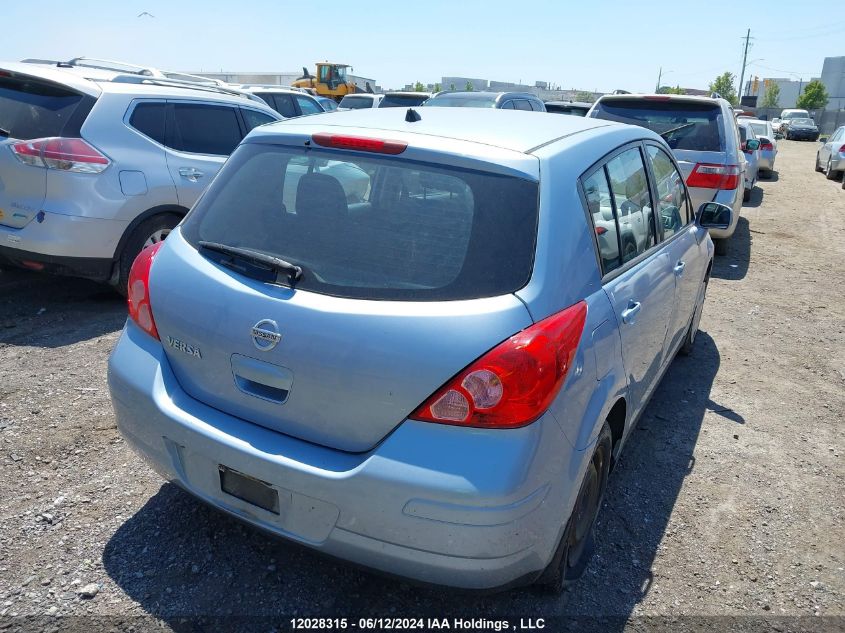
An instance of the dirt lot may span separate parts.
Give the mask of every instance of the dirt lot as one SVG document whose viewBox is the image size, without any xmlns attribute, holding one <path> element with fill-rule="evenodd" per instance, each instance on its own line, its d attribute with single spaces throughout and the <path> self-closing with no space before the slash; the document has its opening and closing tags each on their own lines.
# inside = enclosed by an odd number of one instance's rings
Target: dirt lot
<svg viewBox="0 0 845 633">
<path fill-rule="evenodd" d="M 0 629 L 16 627 L 24 615 L 113 615 L 99 622 L 153 625 L 152 614 L 162 628 L 184 631 L 242 628 L 247 620 L 221 620 L 205 629 L 192 616 L 385 616 L 552 619 L 562 615 L 607 616 L 600 628 L 616 631 L 650 621 L 637 616 L 681 617 L 660 622 L 690 623 L 686 616 L 732 616 L 733 620 L 697 619 L 719 631 L 734 626 L 757 630 L 841 630 L 845 625 L 845 298 L 845 190 L 812 171 L 816 143 L 781 142 L 777 175 L 759 183 L 739 222 L 729 256 L 717 259 L 694 356 L 676 359 L 631 438 L 612 480 L 598 528 L 598 552 L 582 582 L 557 598 L 526 589 L 486 597 L 418 587 L 371 574 L 260 534 L 198 503 L 170 484 L 164 484 L 129 450 L 116 431 L 106 385 L 106 360 L 125 319 L 124 302 L 97 284 L 13 271 L 0 272 Z M 52 628 L 66 628 L 78 620 L 65 619 Z"/>
</svg>

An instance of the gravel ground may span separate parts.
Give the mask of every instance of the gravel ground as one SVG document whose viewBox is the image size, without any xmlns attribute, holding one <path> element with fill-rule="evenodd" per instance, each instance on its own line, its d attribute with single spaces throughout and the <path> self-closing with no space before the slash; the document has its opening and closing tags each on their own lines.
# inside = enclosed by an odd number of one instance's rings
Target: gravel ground
<svg viewBox="0 0 845 633">
<path fill-rule="evenodd" d="M 717 258 L 695 353 L 675 360 L 633 434 L 611 481 L 599 522 L 597 554 L 581 582 L 557 598 L 527 588 L 496 595 L 480 595 L 418 587 L 377 576 L 264 535 L 198 503 L 172 485 L 163 483 L 129 450 L 116 431 L 105 380 L 107 358 L 126 316 L 123 301 L 94 283 L 8 270 L 0 273 L 0 630 L 20 625 L 23 616 L 64 615 L 114 616 L 97 621 L 185 631 L 242 628 L 254 620 L 221 620 L 205 629 L 195 616 L 441 617 L 553 619 L 557 616 L 605 616 L 600 629 L 621 630 L 638 622 L 697 623 L 714 629 L 841 630 L 845 627 L 845 535 L 844 525 L 845 315 L 845 190 L 812 171 L 816 143 L 781 142 L 776 175 L 760 182 L 744 210 L 728 256 Z M 88 620 L 46 619 L 61 630 Z M 666 616 L 651 621 L 637 616 Z"/>
</svg>

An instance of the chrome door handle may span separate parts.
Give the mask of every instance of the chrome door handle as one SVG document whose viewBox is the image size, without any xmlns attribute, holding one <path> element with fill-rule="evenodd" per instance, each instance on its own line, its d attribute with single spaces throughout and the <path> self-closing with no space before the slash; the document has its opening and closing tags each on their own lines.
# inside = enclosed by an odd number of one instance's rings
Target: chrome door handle
<svg viewBox="0 0 845 633">
<path fill-rule="evenodd" d="M 641 309 L 641 303 L 630 300 L 627 309 L 623 310 L 621 314 L 623 322 L 626 324 L 634 324 L 636 315 L 638 314 Z"/>
<path fill-rule="evenodd" d="M 674 268 L 674 274 L 680 278 L 683 274 L 685 267 L 685 262 L 681 261 L 679 261 Z"/>
<path fill-rule="evenodd" d="M 192 182 L 196 182 L 200 178 L 204 176 L 204 172 L 192 167 L 191 168 L 185 167 L 179 168 L 179 174 Z"/>
</svg>

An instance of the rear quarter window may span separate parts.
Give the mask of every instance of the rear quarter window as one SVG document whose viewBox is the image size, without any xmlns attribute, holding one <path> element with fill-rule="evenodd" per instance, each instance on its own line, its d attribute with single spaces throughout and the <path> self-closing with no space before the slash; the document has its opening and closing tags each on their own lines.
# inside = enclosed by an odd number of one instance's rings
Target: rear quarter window
<svg viewBox="0 0 845 633">
<path fill-rule="evenodd" d="M 159 102 L 155 103 L 140 103 L 136 105 L 130 117 L 129 124 L 135 129 L 150 138 L 163 145 L 165 144 L 165 108 L 166 106 L 164 102 Z"/>
<path fill-rule="evenodd" d="M 662 136 L 672 150 L 715 151 L 725 151 L 724 126 L 720 108 L 716 103 L 712 104 L 680 101 L 653 101 L 642 99 L 610 99 L 597 102 L 592 117 L 640 126 L 653 130 Z"/>
<path fill-rule="evenodd" d="M 484 172 L 415 163 L 389 158 L 248 143 L 239 147 L 182 227 L 183 236 L 196 247 L 201 240 L 252 249 L 301 265 L 306 270 L 296 288 L 341 297 L 417 301 L 469 299 L 502 295 L 516 291 L 527 283 L 533 267 L 538 211 L 538 183 Z"/>
</svg>

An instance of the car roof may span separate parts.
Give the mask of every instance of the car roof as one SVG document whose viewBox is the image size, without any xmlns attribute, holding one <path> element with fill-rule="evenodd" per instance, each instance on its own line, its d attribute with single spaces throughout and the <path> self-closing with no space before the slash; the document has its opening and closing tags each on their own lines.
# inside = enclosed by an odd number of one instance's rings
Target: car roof
<svg viewBox="0 0 845 633">
<path fill-rule="evenodd" d="M 429 96 L 433 93 L 428 92 L 406 91 L 389 91 L 384 93 L 383 92 L 384 96 L 390 95 L 405 96 Z"/>
<path fill-rule="evenodd" d="M 547 105 L 557 106 L 572 107 L 576 107 L 591 108 L 593 104 L 592 103 L 573 101 L 551 100 L 543 102 Z"/>
<path fill-rule="evenodd" d="M 432 99 L 442 96 L 471 99 L 481 97 L 486 97 L 495 100 L 505 96 L 514 97 L 530 98 L 539 99 L 537 96 L 531 93 L 506 91 L 442 91 L 433 95 Z"/>
<path fill-rule="evenodd" d="M 646 100 L 651 101 L 678 102 L 707 103 L 710 104 L 729 105 L 727 101 L 722 98 L 718 98 L 706 96 L 645 93 L 640 94 L 625 94 L 603 95 L 596 102 L 615 101 Z"/>
<path fill-rule="evenodd" d="M 211 100 L 240 104 L 249 103 L 258 108 L 274 111 L 261 102 L 253 101 L 240 89 L 232 87 L 228 93 L 227 89 L 207 84 L 194 84 L 166 78 L 119 72 L 84 66 L 61 67 L 48 63 L 16 62 L 0 62 L 0 68 L 13 72 L 43 79 L 67 86 L 80 92 L 96 97 L 104 93 L 148 95 L 157 97 Z"/>
<path fill-rule="evenodd" d="M 392 133 L 416 134 L 460 140 L 525 153 L 562 138 L 590 132 L 605 127 L 634 127 L 598 119 L 551 116 L 543 112 L 491 109 L 428 108 L 417 110 L 422 119 L 412 123 L 406 121 L 406 110 L 389 108 L 345 111 L 341 117 L 328 113 L 261 126 L 260 136 L 291 132 L 311 134 L 317 131 L 342 132 L 343 128 L 354 129 L 356 134 L 372 132 L 375 137 Z M 660 138 L 644 128 L 636 127 L 637 133 Z"/>
</svg>

